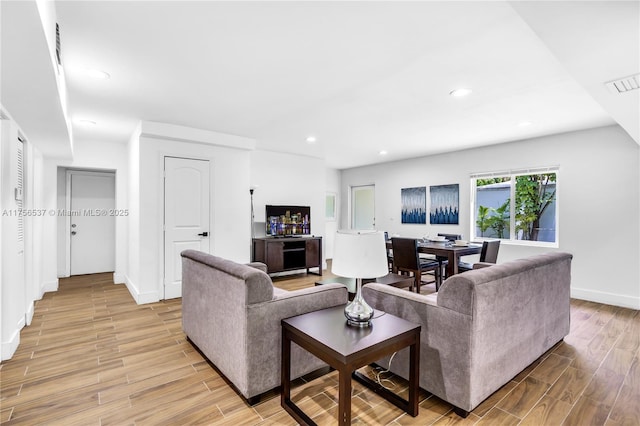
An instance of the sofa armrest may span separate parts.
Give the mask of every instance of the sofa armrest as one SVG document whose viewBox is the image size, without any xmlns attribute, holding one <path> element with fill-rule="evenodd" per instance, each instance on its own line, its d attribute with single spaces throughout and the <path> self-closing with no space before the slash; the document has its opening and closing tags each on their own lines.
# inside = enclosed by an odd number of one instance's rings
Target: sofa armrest
<svg viewBox="0 0 640 426">
<path fill-rule="evenodd" d="M 348 303 L 347 292 L 346 294 L 347 289 L 346 285 L 339 283 L 327 283 L 329 284 L 318 285 L 311 287 L 288 291 L 285 290 L 277 293 L 274 298 L 274 300 L 284 300 L 299 297 L 303 297 L 309 295 L 313 295 L 334 289 L 344 289 L 345 293 L 344 304 Z"/>
<path fill-rule="evenodd" d="M 281 319 L 287 318 L 298 315 L 347 303 L 348 301 L 347 289 L 345 285 L 337 283 L 333 283 L 320 286 L 310 287 L 292 291 L 277 291 L 273 300 L 246 306 L 250 317 L 254 315 L 269 315 L 269 319 L 277 317 Z M 278 327 L 281 325 L 278 320 Z"/>
<path fill-rule="evenodd" d="M 251 263 L 247 263 L 246 265 L 251 267 L 262 271 L 266 273 L 267 273 L 267 265 L 261 262 L 249 262 Z"/>
<path fill-rule="evenodd" d="M 426 305 L 437 306 L 437 293 L 432 294 L 435 296 L 418 294 L 412 291 L 383 284 L 371 283 L 362 287 L 363 296 L 368 303 L 375 308 L 399 316 L 399 311 L 395 308 L 401 308 L 403 304 L 411 304 L 414 309 L 420 305 L 425 305 L 423 309 L 426 309 Z M 395 307 L 390 310 L 391 306 Z"/>
<path fill-rule="evenodd" d="M 382 284 L 371 283 L 362 288 L 364 298 L 373 308 L 397 316 L 414 323 L 422 325 L 421 334 L 421 344 L 433 347 L 467 348 L 471 322 L 471 316 L 437 304 L 438 292 L 431 295 L 424 295 Z"/>
<path fill-rule="evenodd" d="M 278 292 L 273 300 L 254 304 L 246 306 L 246 320 L 247 334 L 246 338 L 247 364 L 247 371 L 252 371 L 252 376 L 246 379 L 251 382 L 251 386 L 264 391 L 280 385 L 281 341 L 282 331 L 281 320 L 286 318 L 340 305 L 345 305 L 348 300 L 346 285 L 336 283 L 306 288 L 294 291 Z M 292 377 L 298 377 L 326 365 L 314 356 L 297 346 L 293 344 L 291 372 Z"/>
<path fill-rule="evenodd" d="M 485 268 L 493 266 L 495 266 L 495 263 L 483 262 L 477 262 L 473 264 L 473 269 L 478 269 Z"/>
</svg>

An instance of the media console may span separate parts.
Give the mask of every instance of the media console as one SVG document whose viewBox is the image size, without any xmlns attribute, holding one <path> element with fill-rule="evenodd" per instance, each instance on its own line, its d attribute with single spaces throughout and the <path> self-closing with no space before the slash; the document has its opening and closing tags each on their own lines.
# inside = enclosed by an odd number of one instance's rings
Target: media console
<svg viewBox="0 0 640 426">
<path fill-rule="evenodd" d="M 254 238 L 252 244 L 252 261 L 266 263 L 268 274 L 299 269 L 306 269 L 307 273 L 311 272 L 309 268 L 318 268 L 317 275 L 322 275 L 322 237 L 267 237 L 263 238 Z"/>
</svg>

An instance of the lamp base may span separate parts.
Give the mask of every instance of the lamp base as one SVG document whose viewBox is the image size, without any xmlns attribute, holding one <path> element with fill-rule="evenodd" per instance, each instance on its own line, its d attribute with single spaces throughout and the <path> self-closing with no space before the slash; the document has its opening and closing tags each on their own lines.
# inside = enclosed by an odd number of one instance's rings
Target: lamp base
<svg viewBox="0 0 640 426">
<path fill-rule="evenodd" d="M 374 310 L 366 303 L 361 294 L 362 281 L 359 277 L 357 280 L 357 289 L 356 294 L 352 302 L 347 305 L 344 310 L 344 314 L 347 319 L 347 324 L 351 326 L 360 327 L 368 327 L 371 325 L 371 321 L 370 321 L 374 314 Z"/>
<path fill-rule="evenodd" d="M 347 319 L 347 324 L 351 326 L 363 328 L 371 326 L 371 321 L 369 320 L 364 321 L 352 320 L 348 318 Z"/>
</svg>

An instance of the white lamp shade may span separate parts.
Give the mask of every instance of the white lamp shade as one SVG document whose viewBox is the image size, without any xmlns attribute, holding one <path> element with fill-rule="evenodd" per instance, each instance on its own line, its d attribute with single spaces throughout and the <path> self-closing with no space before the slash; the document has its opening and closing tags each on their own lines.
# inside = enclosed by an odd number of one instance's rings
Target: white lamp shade
<svg viewBox="0 0 640 426">
<path fill-rule="evenodd" d="M 387 275 L 388 271 L 387 255 L 384 235 L 382 232 L 370 231 L 337 231 L 334 242 L 334 255 L 332 261 L 332 273 L 341 277 L 356 278 L 375 278 Z"/>
</svg>

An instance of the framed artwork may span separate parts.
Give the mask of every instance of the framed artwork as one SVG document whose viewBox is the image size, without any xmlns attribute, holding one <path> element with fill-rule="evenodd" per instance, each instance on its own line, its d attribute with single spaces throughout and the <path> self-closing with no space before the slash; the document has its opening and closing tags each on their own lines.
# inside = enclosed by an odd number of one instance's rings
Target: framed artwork
<svg viewBox="0 0 640 426">
<path fill-rule="evenodd" d="M 416 187 L 412 188 L 401 188 L 401 204 L 402 208 L 401 215 L 401 223 L 406 224 L 426 224 L 426 187 Z"/>
<path fill-rule="evenodd" d="M 430 186 L 430 224 L 459 224 L 459 184 L 451 184 L 447 185 Z"/>
</svg>

